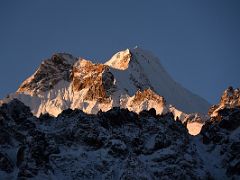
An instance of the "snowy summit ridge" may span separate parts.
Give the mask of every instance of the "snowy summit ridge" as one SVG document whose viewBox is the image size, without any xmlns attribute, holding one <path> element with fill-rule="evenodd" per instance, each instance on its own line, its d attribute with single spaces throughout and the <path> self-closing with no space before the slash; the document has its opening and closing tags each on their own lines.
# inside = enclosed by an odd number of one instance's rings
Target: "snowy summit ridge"
<svg viewBox="0 0 240 180">
<path fill-rule="evenodd" d="M 182 111 L 189 113 L 197 112 L 206 113 L 209 106 L 208 102 L 184 88 L 173 80 L 161 64 L 159 59 L 147 51 L 139 48 L 134 48 L 118 52 L 109 60 L 103 64 L 98 64 L 82 58 L 77 58 L 65 53 L 59 53 L 55 54 L 50 58 L 43 61 L 35 73 L 22 83 L 16 93 L 12 94 L 7 98 L 2 101 L 7 102 L 14 98 L 18 99 L 31 108 L 34 115 L 39 116 L 46 113 L 56 116 L 61 113 L 64 109 L 80 109 L 87 113 L 95 114 L 99 111 L 107 111 L 114 107 L 128 108 L 130 111 L 139 112 L 146 109 L 155 108 L 158 114 L 161 114 L 170 111 L 177 117 L 186 117 Z"/>
</svg>

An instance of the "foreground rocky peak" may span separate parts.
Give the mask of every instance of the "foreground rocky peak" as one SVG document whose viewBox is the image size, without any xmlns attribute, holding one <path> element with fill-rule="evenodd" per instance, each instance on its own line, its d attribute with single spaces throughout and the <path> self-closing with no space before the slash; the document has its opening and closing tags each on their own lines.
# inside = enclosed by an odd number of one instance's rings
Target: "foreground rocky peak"
<svg viewBox="0 0 240 180">
<path fill-rule="evenodd" d="M 185 127 L 179 122 L 175 122 L 171 113 L 161 116 L 157 115 L 155 110 L 144 111 L 137 114 L 126 109 L 114 108 L 106 112 L 100 112 L 95 115 L 89 115 L 84 113 L 80 110 L 65 110 L 55 118 L 46 114 L 37 118 L 32 116 L 28 108 L 24 106 L 20 101 L 14 100 L 8 104 L 4 104 L 0 109 L 1 126 L 0 129 L 0 177 L 14 179 L 18 178 L 57 179 L 136 179 L 183 178 L 195 178 L 199 177 L 206 178 L 210 176 L 205 168 L 201 168 L 202 163 L 198 156 Z M 23 109 L 20 121 L 17 113 Z"/>
<path fill-rule="evenodd" d="M 28 107 L 16 99 L 0 106 L 0 177 L 4 179 L 23 179 L 27 178 L 44 179 L 157 179 L 239 179 L 240 165 L 239 149 L 240 135 L 240 108 L 229 108 L 223 109 L 219 112 L 220 116 L 205 124 L 203 129 L 200 135 L 193 137 L 189 135 L 186 128 L 180 121 L 175 121 L 172 113 L 168 113 L 164 115 L 157 115 L 156 110 L 152 109 L 142 111 L 138 113 L 132 112 L 127 109 L 114 108 L 106 112 L 99 112 L 95 115 L 86 114 L 80 110 L 75 110 L 67 109 L 60 113 L 57 117 L 53 117 L 48 114 L 41 115 L 39 118 L 34 117 Z M 142 93 L 138 92 L 137 99 L 142 98 Z M 151 92 L 145 90 L 145 93 L 152 97 Z"/>
</svg>

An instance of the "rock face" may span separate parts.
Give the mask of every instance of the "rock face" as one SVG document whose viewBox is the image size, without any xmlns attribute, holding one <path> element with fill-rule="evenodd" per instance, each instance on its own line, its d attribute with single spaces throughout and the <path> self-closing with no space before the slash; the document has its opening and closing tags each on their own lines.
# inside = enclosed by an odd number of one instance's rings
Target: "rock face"
<svg viewBox="0 0 240 180">
<path fill-rule="evenodd" d="M 75 63 L 73 67 L 72 78 L 72 86 L 73 92 L 79 92 L 79 91 L 87 89 L 88 90 L 85 99 L 91 101 L 95 100 L 100 102 L 103 100 L 108 98 L 114 92 L 112 92 L 114 88 L 114 77 L 107 66 L 102 64 L 94 64 L 90 61 L 84 60 L 79 60 L 79 61 Z"/>
<path fill-rule="evenodd" d="M 77 59 L 72 56 L 72 55 L 64 53 L 57 53 L 59 54 L 54 54 L 51 58 L 43 61 L 40 66 L 34 74 L 22 83 L 17 91 L 19 93 L 24 93 L 32 95 L 38 95 L 39 93 L 48 91 L 54 88 L 54 86 L 62 80 L 69 82 L 70 82 L 71 78 L 70 74 L 72 69 L 73 64 Z"/>
<path fill-rule="evenodd" d="M 158 58 L 155 57 L 148 52 L 139 48 L 129 49 L 117 53 L 108 61 L 104 64 L 96 64 L 90 61 L 80 58 L 76 58 L 69 54 L 63 53 L 54 54 L 50 59 L 45 60 L 34 74 L 22 83 L 17 92 L 12 94 L 0 103 L 8 102 L 15 98 L 18 99 L 31 108 L 32 113 L 37 116 L 46 113 L 56 116 L 61 113 L 64 109 L 80 109 L 89 114 L 95 114 L 100 110 L 107 111 L 114 107 L 128 108 L 134 111 L 138 112 L 155 108 L 157 113 L 168 112 L 172 112 L 179 108 L 178 115 L 181 111 L 188 112 L 207 112 L 209 104 L 201 98 L 193 94 L 174 81 L 161 65 Z M 147 96 L 140 98 L 144 101 L 135 100 L 141 94 Z M 157 98 L 152 98 L 149 94 L 156 94 Z M 171 103 L 176 109 L 168 108 Z M 162 103 L 163 96 L 167 103 Z M 141 108 L 132 108 L 137 106 Z"/>
</svg>

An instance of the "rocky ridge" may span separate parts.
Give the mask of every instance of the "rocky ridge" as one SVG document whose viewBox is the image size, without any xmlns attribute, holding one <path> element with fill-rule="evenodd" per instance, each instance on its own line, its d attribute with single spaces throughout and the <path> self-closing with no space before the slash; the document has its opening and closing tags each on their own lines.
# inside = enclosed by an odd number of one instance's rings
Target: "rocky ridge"
<svg viewBox="0 0 240 180">
<path fill-rule="evenodd" d="M 119 179 L 143 179 L 174 178 L 178 179 L 187 178 L 209 177 L 211 175 L 202 168 L 202 161 L 198 157 L 194 146 L 189 143 L 191 139 L 188 134 L 186 129 L 181 122 L 176 122 L 171 113 L 164 115 L 157 115 L 154 109 L 146 110 L 139 113 L 139 115 L 126 109 L 114 108 L 106 112 L 100 112 L 96 115 L 90 115 L 86 114 L 80 110 L 65 110 L 57 117 L 52 117 L 46 114 L 37 118 L 32 115 L 29 108 L 18 100 L 14 100 L 9 103 L 5 104 L 0 107 L 1 126 L 0 131 L 0 177 L 16 179 L 31 178 L 44 179 L 48 178 L 55 179 Z"/>
<path fill-rule="evenodd" d="M 240 178 L 240 158 L 239 154 L 240 132 L 240 108 L 237 106 L 226 107 L 218 111 L 218 116 L 211 117 L 203 127 L 199 136 L 190 136 L 185 126 L 179 121 L 174 119 L 174 115 L 170 112 L 163 115 L 158 115 L 155 109 L 144 110 L 138 113 L 132 112 L 127 109 L 121 109 L 116 107 L 106 112 L 99 111 L 97 114 L 87 114 L 80 110 L 75 110 L 69 109 L 65 110 L 56 117 L 45 114 L 37 118 L 31 113 L 30 109 L 16 98 L 7 104 L 0 105 L 0 121 L 1 125 L 0 130 L 0 177 L 5 178 L 20 179 L 29 178 L 44 179 L 48 178 L 55 179 L 141 179 L 236 179 Z M 142 99 L 142 93 L 139 92 L 136 101 Z"/>
</svg>

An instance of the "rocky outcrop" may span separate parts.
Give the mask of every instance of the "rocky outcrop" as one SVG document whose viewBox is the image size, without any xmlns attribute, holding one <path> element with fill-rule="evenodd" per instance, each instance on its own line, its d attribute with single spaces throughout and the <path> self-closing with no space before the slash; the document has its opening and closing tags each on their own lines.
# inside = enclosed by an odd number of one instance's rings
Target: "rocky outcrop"
<svg viewBox="0 0 240 180">
<path fill-rule="evenodd" d="M 142 91 L 137 91 L 133 99 L 133 102 L 138 103 L 142 102 L 147 99 L 147 100 L 151 101 L 149 100 L 155 101 L 161 106 L 165 106 L 166 104 L 166 100 L 165 102 L 164 97 L 162 97 L 157 94 L 150 89 L 146 89 L 148 90 L 145 90 L 141 92 Z"/>
<path fill-rule="evenodd" d="M 131 111 L 137 112 L 138 113 L 144 110 L 149 110 L 152 108 L 154 108 L 155 109 L 157 114 L 166 114 L 166 113 L 171 111 L 171 109 L 168 109 L 167 104 L 164 98 L 153 91 L 150 88 L 142 91 L 137 91 L 135 95 L 131 97 L 122 98 L 121 102 L 121 106 L 124 108 L 128 108 Z"/>
<path fill-rule="evenodd" d="M 225 108 L 231 108 L 240 107 L 240 92 L 239 88 L 234 89 L 234 88 L 230 86 L 229 88 L 225 90 L 218 105 L 215 105 L 210 108 L 208 114 L 211 116 L 218 116 L 218 111 Z"/>
<path fill-rule="evenodd" d="M 226 91 L 225 90 L 221 98 L 220 105 L 220 106 L 224 106 L 229 108 L 240 107 L 240 89 L 238 88 L 234 89 L 234 88 L 230 86 Z"/>
<path fill-rule="evenodd" d="M 86 100 L 95 100 L 100 102 L 105 99 L 111 96 L 114 89 L 114 78 L 113 74 L 109 71 L 109 69 L 106 65 L 100 64 L 94 64 L 90 61 L 84 60 L 80 60 L 73 66 L 72 77 L 73 86 L 72 88 L 74 92 L 80 91 L 84 89 L 88 89 L 87 93 L 85 97 Z"/>
</svg>

